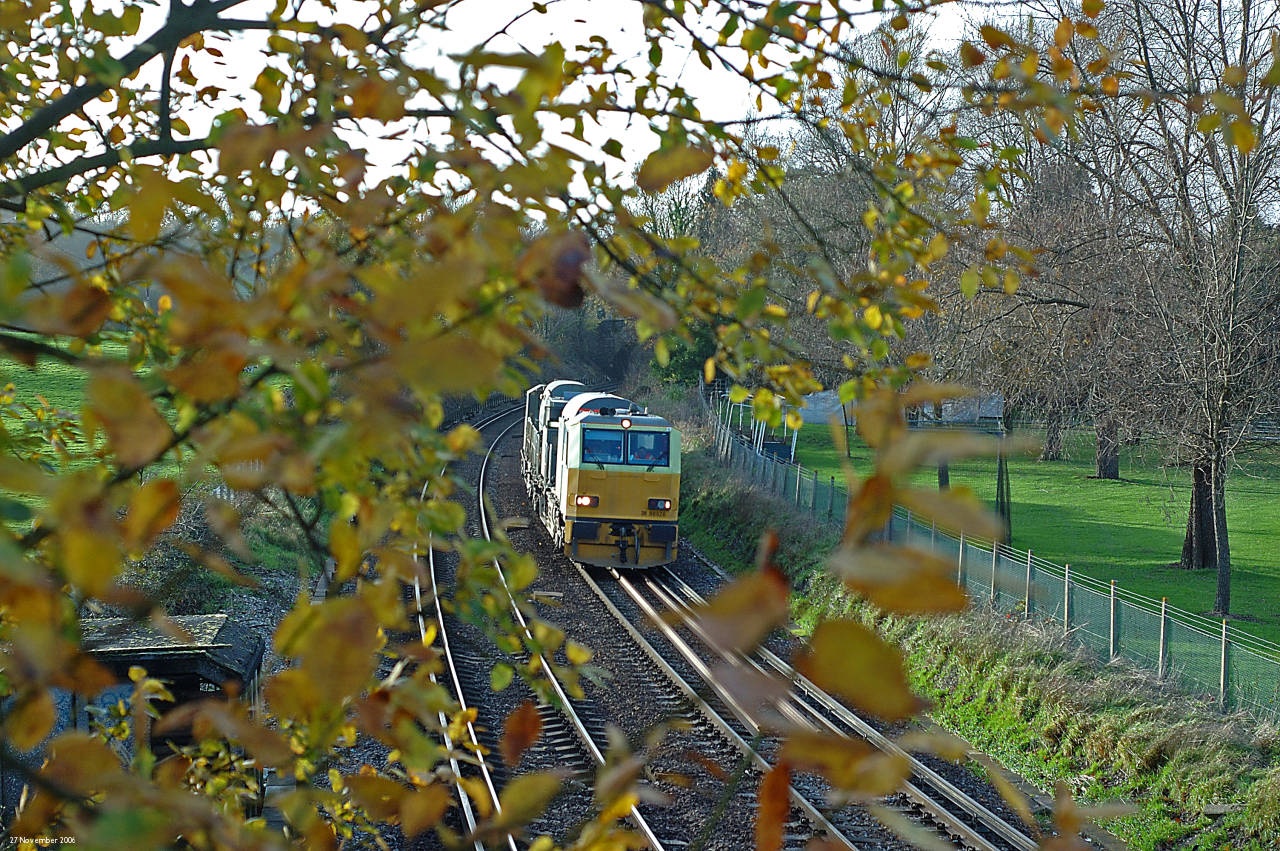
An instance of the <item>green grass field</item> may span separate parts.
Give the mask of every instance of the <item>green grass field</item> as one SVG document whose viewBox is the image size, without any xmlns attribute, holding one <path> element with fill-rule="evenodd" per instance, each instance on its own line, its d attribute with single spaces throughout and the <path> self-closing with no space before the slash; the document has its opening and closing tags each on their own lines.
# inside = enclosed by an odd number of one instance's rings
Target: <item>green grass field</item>
<svg viewBox="0 0 1280 851">
<path fill-rule="evenodd" d="M 1172 606 L 1205 615 L 1213 609 L 1216 576 L 1189 572 L 1178 568 L 1190 496 L 1189 470 L 1162 466 L 1155 447 L 1127 447 L 1121 461 L 1121 481 L 1094 480 L 1092 432 L 1072 433 L 1066 461 L 1038 462 L 1034 451 L 1010 458 L 1012 545 L 1104 582 L 1115 580 L 1122 589 L 1158 600 L 1167 596 Z M 1280 644 L 1280 614 L 1274 602 L 1280 598 L 1280 445 L 1256 444 L 1243 451 L 1228 483 L 1227 513 L 1232 557 L 1232 614 L 1237 628 Z M 809 427 L 800 432 L 796 460 L 822 475 L 841 474 L 829 429 Z M 951 466 L 951 485 L 968 487 L 993 504 L 996 486 L 994 458 L 958 462 Z M 871 465 L 869 449 L 855 441 L 851 462 L 856 473 L 866 473 Z M 936 470 L 920 470 L 912 481 L 921 486 L 936 486 Z"/>
</svg>

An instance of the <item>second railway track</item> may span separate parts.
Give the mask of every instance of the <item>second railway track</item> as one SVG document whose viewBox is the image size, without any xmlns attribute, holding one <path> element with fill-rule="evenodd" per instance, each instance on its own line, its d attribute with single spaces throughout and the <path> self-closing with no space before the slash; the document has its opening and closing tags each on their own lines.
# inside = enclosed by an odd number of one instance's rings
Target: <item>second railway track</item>
<svg viewBox="0 0 1280 851">
<path fill-rule="evenodd" d="M 572 839 L 591 815 L 591 783 L 605 751 L 622 740 L 645 757 L 645 797 L 661 805 L 641 804 L 631 820 L 652 848 L 742 849 L 754 847 L 755 793 L 777 743 L 727 702 L 712 670 L 727 662 L 674 630 L 654 627 L 655 617 L 669 621 L 699 604 L 708 587 L 707 570 L 691 556 L 628 580 L 585 572 L 557 552 L 537 525 L 512 523 L 505 530 L 515 547 L 536 555 L 542 574 L 525 592 L 543 617 L 595 651 L 595 678 L 584 681 L 585 698 L 575 701 L 562 694 L 556 706 L 539 705 L 543 734 L 515 767 L 494 759 L 504 718 L 533 693 L 518 683 L 494 693 L 487 672 L 500 660 L 479 631 L 441 613 L 441 622 L 466 658 L 460 662 L 459 688 L 476 712 L 477 741 L 490 752 L 490 771 L 499 790 L 518 772 L 559 769 L 569 777 L 561 797 L 531 828 L 564 843 Z M 1036 843 L 973 800 L 936 804 L 950 784 L 921 764 L 909 794 L 881 802 L 912 822 L 931 825 L 938 840 L 960 848 L 1030 850 Z M 876 851 L 912 847 L 859 807 L 845 806 L 827 814 L 825 785 L 798 774 L 793 782 L 791 814 L 786 824 L 786 848 L 803 848 L 812 837 L 824 837 L 828 847 Z M 520 482 L 518 437 L 486 427 L 491 442 L 477 501 L 470 509 L 474 533 L 482 531 L 486 501 L 501 518 L 528 517 L 528 506 Z M 783 709 L 822 730 L 846 732 L 857 724 L 843 706 L 801 684 Z M 767 653 L 756 660 L 730 663 L 762 665 L 792 677 L 783 660 Z M 522 847 L 516 837 L 491 837 L 476 847 Z M 698 591 L 679 577 L 699 570 Z M 440 581 L 451 582 L 445 565 Z"/>
</svg>

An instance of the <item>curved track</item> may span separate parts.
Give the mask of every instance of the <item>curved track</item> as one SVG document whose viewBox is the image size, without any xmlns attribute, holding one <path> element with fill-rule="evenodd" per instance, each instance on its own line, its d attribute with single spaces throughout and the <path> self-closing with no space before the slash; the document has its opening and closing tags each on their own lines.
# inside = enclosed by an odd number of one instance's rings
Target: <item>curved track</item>
<svg viewBox="0 0 1280 851">
<path fill-rule="evenodd" d="M 751 798 L 737 811 L 754 813 L 755 780 L 769 768 L 777 742 L 760 726 L 758 709 L 739 706 L 718 679 L 726 666 L 772 673 L 794 684 L 791 693 L 773 709 L 791 724 L 840 735 L 856 735 L 912 763 L 913 781 L 891 804 L 901 820 L 928 827 L 943 845 L 987 851 L 1029 851 L 1037 846 L 1033 840 L 897 746 L 766 649 L 749 657 L 724 657 L 713 652 L 704 640 L 687 641 L 683 634 L 699 636 L 691 610 L 705 602 L 700 594 L 669 568 L 607 578 L 576 565 L 577 573 L 560 571 L 563 591 L 542 590 L 543 596 L 565 597 L 565 608 L 615 636 L 595 643 L 601 659 L 608 658 L 620 681 L 647 694 L 641 698 L 678 723 L 727 777 L 722 795 Z M 611 725 L 618 723 L 617 706 L 599 693 L 574 701 L 557 682 L 552 703 L 536 707 L 545 727 L 531 764 L 521 761 L 520 772 L 552 767 L 567 771 L 579 798 L 589 798 L 590 778 L 605 761 Z M 813 836 L 824 837 L 828 847 L 868 851 L 907 847 L 857 806 L 826 812 L 827 787 L 814 779 L 800 775 L 793 781 L 785 847 L 800 848 Z M 689 822 L 712 825 L 725 820 L 727 801 L 723 800 L 686 819 L 683 835 L 660 810 L 651 813 L 644 804 L 632 809 L 630 819 L 652 849 L 741 847 L 742 839 L 687 835 Z M 434 587 L 430 589 L 453 689 L 462 705 L 495 701 L 486 673 L 493 658 L 475 658 L 475 649 L 459 654 L 449 641 L 457 625 L 441 607 Z M 478 474 L 473 523 L 475 533 L 490 535 L 486 490 L 491 476 L 504 489 L 511 486 L 491 461 L 505 457 L 497 447 L 516 424 L 500 425 L 516 408 L 476 424 L 492 438 Z M 482 779 L 494 803 L 515 770 L 492 758 L 454 767 Z M 497 751 L 493 734 L 505 712 L 499 708 L 480 709 L 481 725 L 468 725 L 469 750 L 480 754 Z M 556 824 L 533 824 L 533 828 L 561 836 L 575 821 L 564 816 Z M 685 807 L 690 794 L 668 786 L 667 795 Z M 581 589 L 598 602 L 595 615 L 586 611 Z M 475 814 L 468 806 L 466 831 L 476 831 Z M 515 837 L 503 836 L 501 848 L 519 848 Z M 513 603 L 514 616 L 527 632 L 524 616 Z M 550 660 L 539 657 L 538 664 L 550 675 Z M 429 557 L 430 577 L 435 583 L 436 563 Z M 662 778 L 650 777 L 652 787 L 663 787 Z M 420 636 L 428 635 L 425 620 L 419 624 Z M 584 813 L 592 805 L 579 801 Z M 420 605 L 424 594 L 415 587 Z"/>
</svg>

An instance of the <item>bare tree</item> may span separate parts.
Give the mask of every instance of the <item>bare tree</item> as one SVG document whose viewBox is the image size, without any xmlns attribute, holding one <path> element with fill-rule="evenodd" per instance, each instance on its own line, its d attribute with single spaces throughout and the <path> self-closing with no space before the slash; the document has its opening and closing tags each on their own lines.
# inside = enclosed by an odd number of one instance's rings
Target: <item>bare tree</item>
<svg viewBox="0 0 1280 851">
<path fill-rule="evenodd" d="M 1280 7 L 1251 0 L 1221 3 L 1198 0 L 1128 0 L 1107 6 L 1122 41 L 1117 47 L 1129 58 L 1127 81 L 1134 87 L 1132 100 L 1100 103 L 1096 118 L 1080 124 L 1082 159 L 1103 191 L 1111 196 L 1135 245 L 1127 259 L 1135 281 L 1131 305 L 1143 334 L 1132 343 L 1143 352 L 1145 418 L 1172 440 L 1173 460 L 1191 464 L 1193 483 L 1182 566 L 1217 570 L 1216 611 L 1226 614 L 1230 603 L 1230 561 L 1225 494 L 1237 444 L 1275 401 L 1269 391 L 1277 379 L 1275 348 L 1280 322 L 1274 282 L 1276 256 L 1265 217 L 1280 200 L 1280 137 L 1275 90 L 1262 84 Z M 1234 95 L 1226 115 L 1207 116 L 1204 105 L 1221 80 Z M 1145 91 L 1178 92 L 1178 96 L 1149 101 L 1142 99 Z"/>
</svg>

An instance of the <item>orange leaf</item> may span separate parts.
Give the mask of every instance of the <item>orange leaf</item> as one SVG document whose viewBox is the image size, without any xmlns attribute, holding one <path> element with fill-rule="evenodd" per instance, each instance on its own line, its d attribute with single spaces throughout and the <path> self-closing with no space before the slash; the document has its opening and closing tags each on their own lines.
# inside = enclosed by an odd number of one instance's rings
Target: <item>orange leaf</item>
<svg viewBox="0 0 1280 851">
<path fill-rule="evenodd" d="M 354 598 L 332 598 L 312 608 L 318 609 L 318 620 L 306 643 L 301 647 L 303 662 L 300 670 L 309 675 L 321 697 L 332 705 L 358 694 L 367 684 L 378 662 L 377 652 L 384 642 L 376 620 L 366 601 Z"/>
<path fill-rule="evenodd" d="M 352 799 L 376 821 L 386 821 L 400 814 L 403 799 L 409 790 L 390 778 L 373 775 L 358 775 L 345 778 L 345 783 L 349 789 Z"/>
<path fill-rule="evenodd" d="M 712 643 L 723 649 L 744 652 L 751 650 L 773 629 L 786 623 L 789 617 L 789 584 L 775 565 L 767 564 L 762 570 L 737 578 L 720 590 L 698 614 L 698 622 Z"/>
<path fill-rule="evenodd" d="M 636 180 L 638 186 L 648 192 L 660 192 L 674 182 L 704 171 L 711 166 L 714 156 L 706 150 L 685 145 L 679 147 L 656 151 L 649 155 L 639 170 Z"/>
<path fill-rule="evenodd" d="M 851 545 L 861 543 L 870 535 L 883 529 L 891 519 L 896 491 L 891 479 L 887 476 L 877 474 L 865 480 L 857 490 L 851 493 L 846 512 L 846 526 L 843 537 L 843 543 Z"/>
<path fill-rule="evenodd" d="M 178 516 L 180 505 L 180 494 L 176 482 L 171 479 L 156 479 L 145 484 L 133 494 L 123 526 L 125 546 L 134 552 L 143 551 L 162 532 L 170 526 Z"/>
<path fill-rule="evenodd" d="M 795 768 L 820 774 L 837 786 L 844 789 L 856 788 L 861 764 L 877 752 L 866 741 L 797 730 L 788 735 L 781 749 L 780 757 Z"/>
<path fill-rule="evenodd" d="M 107 434 L 110 446 L 120 464 L 126 468 L 138 468 L 158 458 L 168 446 L 172 438 L 172 430 L 156 410 L 151 399 L 133 376 L 126 369 L 106 368 L 97 371 L 90 381 L 87 391 L 88 409 L 101 422 Z"/>
<path fill-rule="evenodd" d="M 975 67 L 984 63 L 986 59 L 985 54 L 975 45 L 967 41 L 961 44 L 960 49 L 961 57 L 963 64 L 967 67 Z"/>
<path fill-rule="evenodd" d="M 790 809 L 790 767 L 784 762 L 779 762 L 768 771 L 761 781 L 758 797 L 758 815 L 755 827 L 756 851 L 781 851 L 784 841 L 786 825 Z"/>
<path fill-rule="evenodd" d="M 452 798 L 448 790 L 436 783 L 419 789 L 409 794 L 403 795 L 400 800 L 400 818 L 403 832 L 410 838 L 438 824 L 452 803 Z"/>
<path fill-rule="evenodd" d="M 849 587 L 883 610 L 904 614 L 945 613 L 961 611 L 967 606 L 968 600 L 963 588 L 957 584 L 952 563 L 934 554 L 913 548 L 878 545 L 857 547 L 844 547 L 836 551 L 830 559 L 830 567 Z"/>
<path fill-rule="evenodd" d="M 37 330 L 49 334 L 64 334 L 79 337 L 87 337 L 97 332 L 110 314 L 112 307 L 111 299 L 103 289 L 85 284 L 76 284 L 54 295 L 43 295 L 32 300 L 26 309 L 26 321 Z"/>
<path fill-rule="evenodd" d="M 504 723 L 503 734 L 500 744 L 500 751 L 507 766 L 512 767 L 517 766 L 522 755 L 540 736 L 542 729 L 542 720 L 533 701 L 526 701 L 508 715 Z"/>
<path fill-rule="evenodd" d="M 535 239 L 518 260 L 516 274 L 518 281 L 536 286 L 545 300 L 560 307 L 577 308 L 586 296 L 583 286 L 583 266 L 591 260 L 591 247 L 586 235 L 579 231 L 562 231 L 547 234 Z"/>
<path fill-rule="evenodd" d="M 240 375 L 248 360 L 243 354 L 223 348 L 214 350 L 200 350 L 191 358 L 166 372 L 165 376 L 169 383 L 198 403 L 211 403 L 229 399 L 238 394 L 241 388 Z"/>
<path fill-rule="evenodd" d="M 85 794 L 100 788 L 114 776 L 121 773 L 120 761 L 114 752 L 102 741 L 85 733 L 72 731 L 60 735 L 48 745 L 49 760 L 42 774 L 70 791 Z"/>
<path fill-rule="evenodd" d="M 941 527 L 957 531 L 962 531 L 971 536 L 992 540 L 1002 538 L 1006 532 L 1003 521 L 993 513 L 969 489 L 957 487 L 947 491 L 939 491 L 923 489 L 902 489 L 897 491 L 896 496 L 899 504 L 915 513 L 931 519 Z"/>
<path fill-rule="evenodd" d="M 886 720 L 900 720 L 908 718 L 923 708 L 924 704 L 909 688 L 900 651 L 882 640 L 872 630 L 852 621 L 828 621 L 816 627 L 805 654 L 795 662 L 798 670 L 828 692 L 851 701 L 856 707 Z"/>
</svg>

